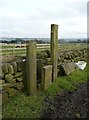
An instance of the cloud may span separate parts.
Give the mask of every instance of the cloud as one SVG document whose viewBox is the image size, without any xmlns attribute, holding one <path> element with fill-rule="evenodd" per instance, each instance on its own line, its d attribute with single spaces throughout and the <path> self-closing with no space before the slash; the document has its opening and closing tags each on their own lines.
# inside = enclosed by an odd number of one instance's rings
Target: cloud
<svg viewBox="0 0 89 120">
<path fill-rule="evenodd" d="M 17 36 L 28 37 L 50 37 L 50 24 L 54 23 L 59 25 L 59 36 L 62 37 L 86 37 L 87 31 L 86 33 L 87 25 L 87 0 L 59 0 L 19 0 L 0 0 L 0 28 L 2 28 L 0 36 L 8 36 L 13 37 Z"/>
</svg>

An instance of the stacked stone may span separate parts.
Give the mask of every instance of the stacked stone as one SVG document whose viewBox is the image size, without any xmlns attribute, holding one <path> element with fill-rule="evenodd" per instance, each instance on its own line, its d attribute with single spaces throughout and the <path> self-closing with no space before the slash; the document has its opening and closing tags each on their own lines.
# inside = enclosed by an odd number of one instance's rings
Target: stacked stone
<svg viewBox="0 0 89 120">
<path fill-rule="evenodd" d="M 87 61 L 87 49 L 83 49 L 79 50 L 71 50 L 73 51 L 69 50 L 71 51 L 66 51 L 63 53 L 59 53 L 58 62 L 58 67 L 57 65 L 58 71 L 58 76 L 59 74 L 62 75 L 68 75 L 69 74 L 76 69 L 75 63 L 79 61 Z"/>
<path fill-rule="evenodd" d="M 87 61 L 87 49 L 80 49 L 82 50 L 78 50 L 66 51 L 62 53 L 59 53 L 59 55 L 58 59 L 59 63 L 64 63 L 73 62 L 77 62 L 81 60 L 82 61 Z"/>
<path fill-rule="evenodd" d="M 21 67 L 21 62 L 14 62 L 12 63 L 8 63 L 2 64 L 2 73 L 0 81 L 0 91 L 2 92 L 0 92 L 2 96 L 2 102 L 5 103 L 8 99 L 9 97 L 15 95 L 19 89 L 20 92 L 23 88 L 23 82 L 22 84 L 23 81 Z"/>
<path fill-rule="evenodd" d="M 42 68 L 47 65 L 50 65 L 51 64 L 50 59 L 50 52 L 47 50 L 40 52 L 37 53 L 37 83 L 39 84 L 41 82 L 42 72 Z"/>
</svg>

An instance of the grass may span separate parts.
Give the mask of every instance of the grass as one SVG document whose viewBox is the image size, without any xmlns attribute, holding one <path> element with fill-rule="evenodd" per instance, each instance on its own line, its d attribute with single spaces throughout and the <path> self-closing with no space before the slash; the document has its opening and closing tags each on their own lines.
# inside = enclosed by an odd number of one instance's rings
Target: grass
<svg viewBox="0 0 89 120">
<path fill-rule="evenodd" d="M 62 44 L 59 46 L 59 50 L 62 52 L 66 50 L 71 50 L 69 49 L 73 50 L 80 49 L 87 48 L 87 44 L 79 44 L 81 43 L 77 44 L 71 43 L 72 44 L 69 43 L 65 43 L 67 44 Z M 1 48 L 0 53 L 2 52 L 3 54 L 3 56 L 7 56 L 7 53 L 10 54 L 8 53 L 13 51 L 11 50 L 5 50 L 3 49 L 13 48 L 14 50 L 13 46 L 7 45 L 2 46 L 4 45 L 0 46 L 0 50 Z M 42 49 L 41 48 L 37 49 L 37 52 L 46 50 L 50 50 L 50 48 L 46 47 Z M 25 51 L 25 55 L 26 54 L 26 50 L 23 50 L 24 48 L 20 50 L 18 50 L 18 47 L 17 50 L 14 51 L 17 52 L 17 55 L 19 51 L 23 51 L 22 52 L 23 55 Z M 21 53 L 20 52 L 20 54 L 21 54 Z M 16 55 L 16 54 L 15 53 L 15 55 Z"/>
<path fill-rule="evenodd" d="M 8 103 L 4 109 L 5 111 L 3 115 L 3 117 L 8 118 L 34 118 L 39 117 L 39 112 L 41 111 L 42 105 L 42 101 L 43 97 L 39 94 L 33 95 L 35 96 L 30 96 L 30 97 L 25 95 L 24 93 L 19 93 L 15 96 L 11 97 L 10 101 Z"/>
<path fill-rule="evenodd" d="M 16 96 L 11 97 L 9 101 L 6 105 L 3 106 L 3 117 L 6 118 L 39 118 L 41 112 L 44 107 L 44 99 L 47 97 L 53 98 L 55 97 L 57 93 L 61 92 L 63 90 L 73 90 L 77 89 L 76 86 L 76 84 L 86 82 L 87 80 L 87 68 L 89 65 L 88 63 L 87 66 L 83 71 L 78 69 L 72 72 L 70 75 L 66 76 L 59 76 L 56 81 L 52 83 L 48 89 L 43 92 L 42 91 L 38 91 L 34 96 L 26 96 L 26 94 L 24 93 L 20 93 L 16 94 Z"/>
</svg>

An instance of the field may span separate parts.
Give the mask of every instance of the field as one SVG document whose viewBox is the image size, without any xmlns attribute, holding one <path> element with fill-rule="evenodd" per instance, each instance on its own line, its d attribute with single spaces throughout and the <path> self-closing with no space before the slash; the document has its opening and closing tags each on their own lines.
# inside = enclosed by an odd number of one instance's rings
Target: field
<svg viewBox="0 0 89 120">
<path fill-rule="evenodd" d="M 26 44 L 5 44 L 4 46 L 4 44 L 0 46 L 0 55 L 5 56 L 22 56 L 26 55 Z M 60 52 L 62 52 L 68 50 L 73 50 L 87 48 L 87 44 L 85 43 L 68 43 L 64 44 L 59 44 L 58 48 Z M 37 53 L 39 51 L 50 50 L 50 44 L 37 44 Z"/>
</svg>

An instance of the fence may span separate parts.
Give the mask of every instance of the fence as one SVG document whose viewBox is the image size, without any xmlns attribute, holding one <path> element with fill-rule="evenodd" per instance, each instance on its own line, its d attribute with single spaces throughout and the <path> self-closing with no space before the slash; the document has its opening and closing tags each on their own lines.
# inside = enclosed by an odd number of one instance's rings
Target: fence
<svg viewBox="0 0 89 120">
<path fill-rule="evenodd" d="M 21 56 L 26 55 L 26 44 L 1 44 L 0 47 L 0 56 L 8 56 L 12 55 L 14 56 L 18 56 L 21 55 L 19 56 L 23 55 Z M 81 43 L 82 44 L 78 43 L 68 43 L 64 44 L 58 44 L 58 48 L 60 52 L 68 50 L 73 50 L 76 49 L 74 50 L 78 49 L 87 48 L 87 44 Z M 50 50 L 50 44 L 37 44 L 37 53 L 39 51 Z"/>
</svg>

